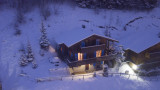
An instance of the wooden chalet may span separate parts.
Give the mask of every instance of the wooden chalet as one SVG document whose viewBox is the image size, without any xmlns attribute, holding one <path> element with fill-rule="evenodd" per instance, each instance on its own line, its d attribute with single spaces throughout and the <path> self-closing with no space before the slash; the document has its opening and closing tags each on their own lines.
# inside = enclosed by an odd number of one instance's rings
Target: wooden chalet
<svg viewBox="0 0 160 90">
<path fill-rule="evenodd" d="M 76 73 L 82 73 L 91 72 L 97 70 L 102 70 L 103 68 L 104 61 L 114 60 L 113 59 L 115 58 L 114 55 L 111 54 L 115 42 L 119 42 L 118 41 L 107 37 L 94 34 L 90 35 L 85 38 L 80 38 L 82 39 L 78 41 L 69 45 L 68 44 L 64 42 L 64 43 L 59 44 L 59 53 L 63 58 L 70 68 L 69 68 L 71 73 L 73 74 Z M 74 36 L 73 39 L 74 41 L 74 37 L 80 37 L 78 36 Z M 72 39 L 69 40 L 72 42 Z"/>
<path fill-rule="evenodd" d="M 125 52 L 126 60 L 131 60 L 133 63 L 138 64 L 143 64 L 142 67 L 145 68 L 150 68 L 155 67 L 160 65 L 160 42 L 159 42 L 155 44 L 154 44 L 143 50 L 139 52 L 135 52 L 135 51 L 131 49 L 127 49 Z"/>
</svg>

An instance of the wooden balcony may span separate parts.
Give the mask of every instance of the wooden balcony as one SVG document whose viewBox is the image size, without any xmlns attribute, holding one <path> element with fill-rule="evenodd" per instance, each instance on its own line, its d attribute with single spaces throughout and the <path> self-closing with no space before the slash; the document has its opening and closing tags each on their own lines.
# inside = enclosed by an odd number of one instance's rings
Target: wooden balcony
<svg viewBox="0 0 160 90">
<path fill-rule="evenodd" d="M 109 56 L 95 57 L 97 58 L 84 59 L 81 61 L 76 61 L 70 62 L 68 59 L 68 65 L 71 67 L 76 67 L 81 65 L 90 64 L 94 63 L 98 61 L 103 61 L 114 60 L 116 56 L 117 55 L 107 55 Z"/>
<path fill-rule="evenodd" d="M 81 48 L 81 52 L 84 53 L 93 52 L 99 50 L 104 50 L 106 47 L 106 45 L 104 44 L 100 45 L 96 45 L 92 46 L 84 47 Z"/>
</svg>

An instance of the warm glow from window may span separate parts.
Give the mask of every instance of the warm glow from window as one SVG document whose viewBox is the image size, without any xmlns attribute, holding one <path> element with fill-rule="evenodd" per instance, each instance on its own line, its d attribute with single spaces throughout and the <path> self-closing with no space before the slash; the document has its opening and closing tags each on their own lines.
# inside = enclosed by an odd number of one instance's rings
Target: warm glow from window
<svg viewBox="0 0 160 90">
<path fill-rule="evenodd" d="M 61 48 L 61 53 L 62 51 L 62 46 Z"/>
<path fill-rule="evenodd" d="M 102 50 L 97 50 L 96 53 L 96 57 L 101 57 L 102 53 Z"/>
<path fill-rule="evenodd" d="M 83 53 L 78 53 L 78 61 L 84 60 L 83 59 Z"/>
</svg>

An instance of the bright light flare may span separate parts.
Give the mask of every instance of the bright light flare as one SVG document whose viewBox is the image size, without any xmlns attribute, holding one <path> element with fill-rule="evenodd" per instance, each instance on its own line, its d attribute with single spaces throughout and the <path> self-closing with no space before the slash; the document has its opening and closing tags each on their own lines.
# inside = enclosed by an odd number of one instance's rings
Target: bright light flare
<svg viewBox="0 0 160 90">
<path fill-rule="evenodd" d="M 137 70 L 138 69 L 137 65 L 133 64 L 132 67 L 133 70 Z"/>
<path fill-rule="evenodd" d="M 135 74 L 135 73 L 131 67 L 126 63 L 123 63 L 119 68 L 119 72 L 122 73 L 126 73 L 124 72 L 129 71 L 129 74 Z"/>
</svg>

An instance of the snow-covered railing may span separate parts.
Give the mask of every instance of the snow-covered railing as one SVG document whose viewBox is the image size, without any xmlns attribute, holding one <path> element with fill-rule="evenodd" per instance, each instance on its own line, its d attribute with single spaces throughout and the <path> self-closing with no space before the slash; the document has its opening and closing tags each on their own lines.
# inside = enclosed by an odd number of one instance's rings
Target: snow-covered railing
<svg viewBox="0 0 160 90">
<path fill-rule="evenodd" d="M 107 61 L 112 60 L 116 58 L 116 54 L 114 54 L 112 55 L 104 56 L 92 58 L 86 59 L 81 60 L 83 61 L 72 61 L 72 62 L 68 60 L 68 65 L 71 67 L 78 66 L 86 64 L 94 63 L 98 61 Z"/>
<path fill-rule="evenodd" d="M 93 52 L 99 50 L 103 50 L 107 47 L 106 46 L 105 44 L 100 44 L 102 45 L 95 45 L 91 46 L 81 47 L 81 51 L 82 53 L 85 52 L 83 53 L 89 52 Z"/>
</svg>

